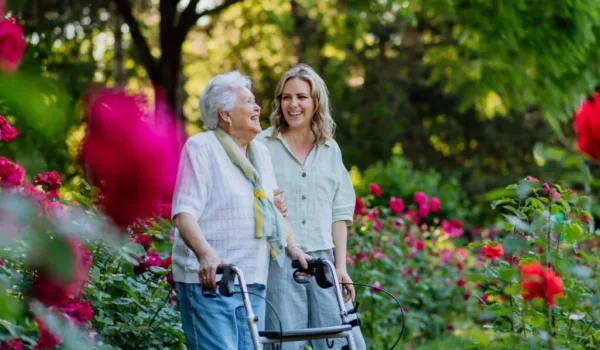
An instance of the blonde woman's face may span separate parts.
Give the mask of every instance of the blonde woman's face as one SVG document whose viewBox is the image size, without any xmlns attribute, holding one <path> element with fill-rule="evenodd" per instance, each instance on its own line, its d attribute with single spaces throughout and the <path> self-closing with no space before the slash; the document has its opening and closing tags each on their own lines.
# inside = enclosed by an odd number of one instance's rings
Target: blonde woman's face
<svg viewBox="0 0 600 350">
<path fill-rule="evenodd" d="M 281 97 L 281 106 L 284 117 L 290 129 L 295 129 L 310 128 L 315 111 L 315 103 L 312 97 L 310 84 L 303 80 L 298 78 L 292 78 L 285 83 Z"/>
</svg>

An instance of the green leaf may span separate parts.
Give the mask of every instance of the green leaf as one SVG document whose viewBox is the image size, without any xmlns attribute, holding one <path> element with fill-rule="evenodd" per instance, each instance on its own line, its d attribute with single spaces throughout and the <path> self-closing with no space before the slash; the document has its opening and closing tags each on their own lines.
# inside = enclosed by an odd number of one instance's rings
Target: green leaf
<svg viewBox="0 0 600 350">
<path fill-rule="evenodd" d="M 528 246 L 528 242 L 523 239 L 519 237 L 515 237 L 507 236 L 502 242 L 503 249 L 505 254 L 510 254 L 517 253 L 521 251 L 526 249 Z"/>
<path fill-rule="evenodd" d="M 516 193 L 518 198 L 522 199 L 526 197 L 529 193 L 530 192 L 532 187 L 532 183 L 528 181 L 524 180 L 526 181 L 521 181 L 518 186 Z"/>
<path fill-rule="evenodd" d="M 145 256 L 146 254 L 144 247 L 137 243 L 131 242 L 123 246 L 123 252 L 131 254 L 137 256 Z"/>
<path fill-rule="evenodd" d="M 149 271 L 150 271 L 157 275 L 164 275 L 168 274 L 168 270 L 161 267 L 153 266 L 152 265 L 149 269 Z"/>
<path fill-rule="evenodd" d="M 515 216 L 507 215 L 502 215 L 506 218 L 507 222 L 514 226 L 518 231 L 525 232 L 530 232 L 530 227 L 528 223 Z"/>
<path fill-rule="evenodd" d="M 566 242 L 571 244 L 577 242 L 579 238 L 583 233 L 583 229 L 579 224 L 575 223 L 571 223 L 567 228 L 565 238 L 566 238 Z"/>
<path fill-rule="evenodd" d="M 588 279 L 592 276 L 592 272 L 589 268 L 582 266 L 574 266 L 571 271 L 574 277 L 578 278 L 579 279 Z"/>
</svg>

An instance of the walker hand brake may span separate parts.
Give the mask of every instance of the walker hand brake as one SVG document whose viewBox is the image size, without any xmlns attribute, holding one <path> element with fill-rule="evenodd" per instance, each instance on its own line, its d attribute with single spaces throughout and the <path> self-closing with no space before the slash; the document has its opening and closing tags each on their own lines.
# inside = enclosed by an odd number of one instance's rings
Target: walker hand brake
<svg viewBox="0 0 600 350">
<path fill-rule="evenodd" d="M 216 273 L 222 275 L 221 280 L 217 283 L 218 287 L 219 294 L 226 297 L 230 297 L 234 295 L 235 274 L 233 270 L 231 265 L 218 265 Z M 209 298 L 214 298 L 218 295 L 216 290 L 209 290 L 202 288 L 202 296 Z"/>
</svg>

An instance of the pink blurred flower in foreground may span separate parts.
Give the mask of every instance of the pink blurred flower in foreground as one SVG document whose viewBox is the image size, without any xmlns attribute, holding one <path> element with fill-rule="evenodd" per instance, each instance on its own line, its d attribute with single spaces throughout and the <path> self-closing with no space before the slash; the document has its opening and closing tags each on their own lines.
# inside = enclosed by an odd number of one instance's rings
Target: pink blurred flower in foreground
<svg viewBox="0 0 600 350">
<path fill-rule="evenodd" d="M 11 73 L 15 72 L 20 64 L 25 50 L 25 41 L 23 28 L 14 17 L 0 20 L 0 70 Z"/>
<path fill-rule="evenodd" d="M 6 142 L 10 142 L 14 140 L 18 134 L 18 133 L 17 129 L 12 126 L 5 117 L 4 117 L 0 115 L 0 141 Z"/>
<path fill-rule="evenodd" d="M 463 225 L 461 221 L 457 219 L 453 219 L 449 221 L 443 220 L 441 224 L 443 230 L 448 236 L 453 237 L 458 237 L 462 236 L 463 232 Z"/>
<path fill-rule="evenodd" d="M 47 192 L 49 196 L 57 198 L 59 197 L 58 190 L 62 185 L 60 178 L 60 176 L 57 171 L 52 171 L 50 172 L 43 172 L 35 177 L 33 184 L 37 186 L 41 186 Z"/>
<path fill-rule="evenodd" d="M 184 131 L 172 116 L 162 106 L 162 101 L 157 102 L 157 107 L 153 111 L 143 98 L 126 94 L 122 91 L 105 89 L 92 94 L 89 99 L 88 114 L 88 130 L 83 144 L 82 157 L 92 182 L 100 188 L 105 196 L 103 203 L 106 212 L 120 227 L 126 227 L 137 219 L 151 217 L 156 207 L 156 203 L 171 201 L 175 184 L 180 153 L 184 139 Z"/>
<path fill-rule="evenodd" d="M 17 164 L 12 162 L 6 158 L 0 156 L 0 185 L 9 185 L 18 186 L 22 184 L 25 176 L 25 170 L 21 166 Z"/>
<path fill-rule="evenodd" d="M 5 10 L 6 8 L 5 4 L 5 0 L 0 0 L 0 18 L 4 18 L 5 14 Z"/>
<path fill-rule="evenodd" d="M 378 184 L 374 183 L 370 183 L 369 186 L 370 193 L 375 196 L 378 197 L 382 195 L 382 190 L 380 186 Z"/>
</svg>

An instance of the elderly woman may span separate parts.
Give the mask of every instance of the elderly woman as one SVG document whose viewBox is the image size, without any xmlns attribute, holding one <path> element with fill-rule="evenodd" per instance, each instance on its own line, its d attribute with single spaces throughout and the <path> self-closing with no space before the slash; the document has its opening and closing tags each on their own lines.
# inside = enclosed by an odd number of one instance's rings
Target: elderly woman
<svg viewBox="0 0 600 350">
<path fill-rule="evenodd" d="M 177 288 L 183 327 L 189 349 L 252 349 L 252 343 L 241 298 L 239 296 L 208 298 L 202 297 L 202 288 L 216 290 L 216 269 L 219 264 L 233 264 L 242 269 L 248 286 L 253 309 L 264 324 L 265 302 L 260 297 L 264 297 L 270 260 L 280 266 L 286 252 L 289 259 L 298 259 L 306 266 L 304 254 L 295 242 L 290 227 L 273 204 L 273 193 L 277 186 L 269 153 L 264 145 L 252 139 L 261 132 L 259 117 L 261 109 L 255 102 L 249 79 L 235 71 L 212 78 L 199 100 L 204 126 L 209 130 L 190 137 L 183 148 L 172 208 L 172 218 L 176 227 L 173 251 L 173 273 Z"/>
<path fill-rule="evenodd" d="M 320 76 L 309 66 L 301 64 L 287 71 L 277 85 L 270 122 L 272 126 L 259 135 L 258 140 L 264 142 L 270 152 L 275 169 L 276 179 L 285 196 L 281 210 L 287 212 L 297 240 L 303 250 L 313 257 L 325 258 L 335 263 L 338 277 L 341 283 L 353 283 L 346 269 L 347 226 L 352 223 L 355 201 L 355 194 L 347 171 L 343 163 L 341 151 L 333 137 L 334 125 L 330 112 L 327 88 Z M 273 303 L 282 319 L 284 329 L 331 326 L 340 324 L 340 318 L 334 294 L 329 290 L 323 290 L 313 281 L 308 284 L 298 284 L 289 278 L 292 273 L 289 262 L 282 266 L 271 263 L 268 282 L 267 299 Z M 356 326 L 353 331 L 357 349 L 365 349 L 365 344 L 360 329 Z M 276 315 L 267 309 L 267 329 L 278 329 Z M 350 299 L 354 299 L 355 292 L 352 285 L 345 285 L 347 308 L 353 308 Z M 311 342 L 314 350 L 330 349 L 325 339 Z M 284 344 L 284 349 L 304 349 L 301 342 Z M 337 339 L 334 348 L 339 349 L 346 341 Z"/>
</svg>

